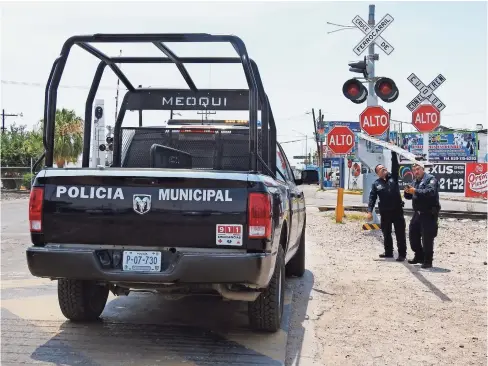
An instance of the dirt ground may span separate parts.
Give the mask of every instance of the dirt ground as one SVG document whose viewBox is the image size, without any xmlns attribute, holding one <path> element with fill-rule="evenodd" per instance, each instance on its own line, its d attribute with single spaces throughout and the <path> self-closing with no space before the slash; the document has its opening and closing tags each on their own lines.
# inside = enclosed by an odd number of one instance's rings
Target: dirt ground
<svg viewBox="0 0 488 366">
<path fill-rule="evenodd" d="M 288 352 L 287 365 L 487 365 L 487 311 L 486 302 L 487 268 L 486 264 L 487 222 L 441 220 L 439 234 L 435 241 L 434 268 L 430 270 L 422 270 L 419 265 L 413 265 L 377 258 L 383 250 L 381 233 L 377 231 L 361 231 L 361 221 L 349 219 L 343 224 L 336 224 L 329 213 L 320 213 L 317 208 L 307 208 L 307 273 L 303 281 L 289 281 L 294 289 L 294 312 L 288 343 L 290 349 L 301 348 L 301 352 Z M 413 257 L 409 248 L 408 257 Z"/>
</svg>

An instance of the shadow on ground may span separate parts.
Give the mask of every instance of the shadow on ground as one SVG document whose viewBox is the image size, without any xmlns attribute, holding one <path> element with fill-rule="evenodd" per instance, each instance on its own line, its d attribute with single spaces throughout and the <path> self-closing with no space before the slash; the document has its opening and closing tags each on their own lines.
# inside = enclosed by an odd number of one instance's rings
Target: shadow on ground
<svg viewBox="0 0 488 366">
<path fill-rule="evenodd" d="M 304 346 L 305 328 L 303 322 L 308 319 L 307 317 L 307 311 L 312 291 L 313 290 L 318 292 L 327 294 L 326 292 L 318 289 L 314 289 L 314 276 L 312 272 L 307 270 L 302 278 L 292 278 L 287 281 L 293 290 L 293 309 L 291 313 L 291 328 L 288 334 L 287 351 L 286 365 L 289 366 L 294 365 L 298 366 L 301 365 L 306 366 L 306 362 L 302 363 L 301 358 L 302 350 Z"/>
</svg>

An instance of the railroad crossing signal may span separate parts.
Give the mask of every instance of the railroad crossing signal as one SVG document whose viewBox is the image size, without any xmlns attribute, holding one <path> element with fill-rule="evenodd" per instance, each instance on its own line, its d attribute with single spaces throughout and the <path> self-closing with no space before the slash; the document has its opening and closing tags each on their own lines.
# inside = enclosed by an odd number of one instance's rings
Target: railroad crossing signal
<svg viewBox="0 0 488 366">
<path fill-rule="evenodd" d="M 425 100 L 430 102 L 440 112 L 446 107 L 438 97 L 434 93 L 435 90 L 446 81 L 445 77 L 440 73 L 430 84 L 426 86 L 413 72 L 407 79 L 420 93 L 408 104 L 407 103 L 407 108 L 412 112 Z"/>
<path fill-rule="evenodd" d="M 327 145 L 330 150 L 335 154 L 340 155 L 344 155 L 350 152 L 354 148 L 355 142 L 355 136 L 353 131 L 349 127 L 345 126 L 334 126 L 330 131 L 327 136 Z"/>
<path fill-rule="evenodd" d="M 435 106 L 428 104 L 418 106 L 413 112 L 412 115 L 412 124 L 419 132 L 423 133 L 427 133 L 432 131 L 436 129 L 440 124 L 440 112 Z"/>
<path fill-rule="evenodd" d="M 368 94 L 368 90 L 363 85 L 361 81 L 356 78 L 352 78 L 345 82 L 342 89 L 344 96 L 356 104 L 360 104 L 367 100 Z M 395 101 L 399 95 L 399 91 L 395 83 L 392 79 L 385 77 L 381 77 L 376 80 L 374 88 L 376 95 L 385 102 L 390 103 Z M 370 82 L 368 67 L 370 66 L 369 59 L 365 56 L 363 61 L 351 62 L 347 64 L 350 66 L 349 71 L 363 74 L 364 78 Z"/>
<path fill-rule="evenodd" d="M 389 114 L 383 107 L 379 106 L 368 106 L 360 115 L 360 126 L 362 130 L 366 133 L 371 136 L 381 136 L 389 129 L 390 125 L 390 121 Z"/>
<path fill-rule="evenodd" d="M 392 53 L 394 49 L 391 45 L 380 36 L 382 32 L 384 32 L 394 20 L 393 16 L 386 14 L 373 28 L 358 15 L 351 22 L 365 34 L 364 38 L 352 49 L 358 56 L 362 54 L 365 50 L 367 50 L 370 44 L 374 43 L 388 55 Z"/>
</svg>

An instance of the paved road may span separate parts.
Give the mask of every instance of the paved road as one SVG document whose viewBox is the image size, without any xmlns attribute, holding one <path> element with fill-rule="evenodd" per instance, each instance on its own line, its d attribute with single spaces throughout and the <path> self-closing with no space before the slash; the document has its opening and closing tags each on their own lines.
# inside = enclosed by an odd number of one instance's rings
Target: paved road
<svg viewBox="0 0 488 366">
<path fill-rule="evenodd" d="M 302 185 L 307 201 L 307 205 L 311 206 L 332 205 L 336 205 L 337 195 L 337 190 L 323 191 L 318 191 L 318 185 Z M 441 205 L 443 210 L 466 211 L 470 210 L 471 211 L 487 212 L 488 203 L 472 202 L 464 202 L 447 200 L 441 198 Z M 344 194 L 344 205 L 367 205 L 362 203 L 362 195 L 356 195 Z M 405 208 L 412 208 L 411 201 L 404 200 L 405 202 Z"/>
<path fill-rule="evenodd" d="M 290 320 L 301 325 L 306 312 L 308 295 L 301 292 L 295 296 L 304 296 L 303 301 L 294 301 L 297 305 L 292 310 L 292 298 L 295 288 L 306 286 L 308 278 L 289 280 L 282 329 L 273 335 L 253 333 L 248 330 L 247 305 L 239 302 L 226 302 L 214 297 L 189 297 L 177 300 L 170 300 L 147 293 L 132 293 L 127 297 L 115 297 L 111 295 L 100 322 L 91 325 L 71 323 L 64 318 L 58 307 L 56 282 L 31 276 L 26 265 L 25 250 L 30 244 L 30 237 L 28 233 L 27 199 L 1 202 L 2 245 L 1 274 L 1 308 L 2 324 L 1 333 L 1 365 L 37 364 L 42 365 L 184 365 L 283 365 L 287 354 L 290 359 L 299 359 L 303 341 L 307 333 L 303 330 L 287 345 Z"/>
</svg>

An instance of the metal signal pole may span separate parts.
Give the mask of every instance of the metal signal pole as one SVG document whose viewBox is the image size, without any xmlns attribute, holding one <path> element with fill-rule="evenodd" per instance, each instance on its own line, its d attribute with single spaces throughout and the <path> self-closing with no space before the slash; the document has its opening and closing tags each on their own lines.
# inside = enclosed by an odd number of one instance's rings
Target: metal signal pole
<svg viewBox="0 0 488 366">
<path fill-rule="evenodd" d="M 369 67 L 368 74 L 369 81 L 368 82 L 368 91 L 367 106 L 378 106 L 378 97 L 376 96 L 374 87 L 375 83 L 374 79 L 375 75 L 375 55 L 374 57 L 375 42 L 371 42 L 368 48 L 368 58 L 370 62 L 368 63 Z M 368 25 L 373 28 L 375 24 L 375 4 L 370 4 L 369 7 Z"/>
<path fill-rule="evenodd" d="M 115 123 L 117 120 L 118 112 L 118 108 L 119 90 L 120 80 L 121 79 L 117 78 L 117 89 L 116 94 L 115 115 Z M 122 50 L 120 50 L 119 57 L 123 56 L 122 55 Z"/>
</svg>

